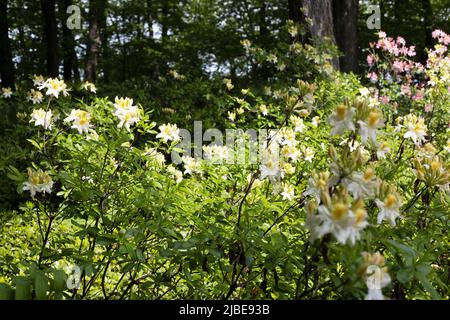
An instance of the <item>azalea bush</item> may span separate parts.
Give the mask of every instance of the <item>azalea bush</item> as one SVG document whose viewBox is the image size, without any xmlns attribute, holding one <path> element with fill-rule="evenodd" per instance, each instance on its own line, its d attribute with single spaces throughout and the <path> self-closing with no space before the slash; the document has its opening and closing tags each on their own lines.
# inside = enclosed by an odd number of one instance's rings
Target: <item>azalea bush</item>
<svg viewBox="0 0 450 320">
<path fill-rule="evenodd" d="M 408 60 L 415 54 L 413 49 L 380 33 L 380 42 L 372 47 L 368 62 L 371 82 L 365 86 L 354 76 L 332 71 L 330 54 L 297 44 L 290 48 L 303 55 L 300 60 L 315 56 L 314 73 L 305 78 L 286 78 L 289 85 L 279 86 L 273 78 L 262 88 L 239 87 L 228 78 L 222 80 L 224 98 L 217 101 L 215 113 L 220 118 L 221 130 L 209 128 L 205 122 L 199 133 L 185 129 L 175 122 L 161 122 L 154 113 L 152 100 L 138 103 L 131 97 L 100 97 L 94 84 L 70 85 L 61 80 L 34 76 L 34 87 L 27 93 L 3 89 L 2 108 L 10 110 L 11 100 L 18 101 L 14 116 L 17 125 L 7 133 L 12 139 L 2 143 L 2 150 L 10 153 L 0 164 L 6 185 L 14 185 L 21 203 L 18 209 L 2 210 L 0 239 L 0 299 L 392 299 L 448 299 L 450 275 L 449 203 L 450 199 L 450 101 L 448 36 L 436 30 L 437 46 L 429 51 L 428 64 L 421 66 Z M 243 42 L 249 58 L 256 63 L 270 63 L 281 74 L 286 69 L 302 70 L 288 55 L 265 51 Z M 298 35 L 294 25 L 287 30 L 293 38 Z M 386 74 L 395 65 L 394 74 Z"/>
</svg>

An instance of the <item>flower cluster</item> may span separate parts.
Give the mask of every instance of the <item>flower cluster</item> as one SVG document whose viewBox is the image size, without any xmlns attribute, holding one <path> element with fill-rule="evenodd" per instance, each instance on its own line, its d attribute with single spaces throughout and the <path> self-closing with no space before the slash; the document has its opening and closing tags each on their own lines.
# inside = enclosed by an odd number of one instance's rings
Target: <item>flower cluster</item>
<svg viewBox="0 0 450 320">
<path fill-rule="evenodd" d="M 73 109 L 68 117 L 65 118 L 64 122 L 72 122 L 72 124 L 71 128 L 73 129 L 77 129 L 80 134 L 87 133 L 88 133 L 90 129 L 92 126 L 90 122 L 91 120 L 91 116 L 88 112 L 78 109 Z"/>
<path fill-rule="evenodd" d="M 31 115 L 31 118 L 30 123 L 33 122 L 35 126 L 41 126 L 45 129 L 51 130 L 54 124 L 54 120 L 52 110 L 45 111 L 45 110 L 41 108 L 39 109 L 34 109 Z"/>
<path fill-rule="evenodd" d="M 28 101 L 32 102 L 33 104 L 37 104 L 42 103 L 43 99 L 43 94 L 39 91 L 32 89 L 31 89 L 27 96 Z"/>
<path fill-rule="evenodd" d="M 30 191 L 32 197 L 34 198 L 37 193 L 50 193 L 54 183 L 52 179 L 48 173 L 41 170 L 34 170 L 28 167 L 28 181 L 24 182 L 22 189 L 24 191 Z"/>
<path fill-rule="evenodd" d="M 121 129 L 124 125 L 128 132 L 130 130 L 130 126 L 136 124 L 140 120 L 139 109 L 138 107 L 133 105 L 133 99 L 127 98 L 120 98 L 116 97 L 114 105 L 115 109 L 114 113 L 120 121 L 117 127 Z"/>
<path fill-rule="evenodd" d="M 52 96 L 58 98 L 61 93 L 64 96 L 68 96 L 68 89 L 66 84 L 64 81 L 57 78 L 50 78 L 41 83 L 39 78 L 36 83 L 39 84 L 39 90 L 47 90 L 45 95 Z"/>
<path fill-rule="evenodd" d="M 165 142 L 170 141 L 180 141 L 179 130 L 176 124 L 162 124 L 164 125 L 159 126 L 160 133 L 157 134 L 156 138 L 160 138 L 161 139 Z"/>
</svg>

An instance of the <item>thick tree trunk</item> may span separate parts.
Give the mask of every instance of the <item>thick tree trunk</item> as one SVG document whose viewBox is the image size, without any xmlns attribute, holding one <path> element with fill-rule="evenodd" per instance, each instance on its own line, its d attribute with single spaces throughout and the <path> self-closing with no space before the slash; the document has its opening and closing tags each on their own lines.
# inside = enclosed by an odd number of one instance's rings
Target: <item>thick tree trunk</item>
<svg viewBox="0 0 450 320">
<path fill-rule="evenodd" d="M 335 43 L 333 15 L 333 0 L 288 0 L 289 13 L 289 17 L 296 22 L 306 25 L 305 22 L 310 19 L 311 24 L 308 23 L 308 29 L 306 33 L 306 39 L 301 42 L 307 42 L 309 38 L 317 38 L 324 39 L 326 38 Z M 339 68 L 339 60 L 334 58 L 332 62 L 335 68 Z M 296 9 L 298 8 L 302 8 L 302 10 Z"/>
<path fill-rule="evenodd" d="M 47 74 L 52 77 L 57 77 L 59 73 L 58 47 L 57 38 L 57 28 L 55 8 L 55 0 L 41 0 L 41 5 L 42 13 L 44 20 L 44 37 L 46 45 L 46 54 Z"/>
<path fill-rule="evenodd" d="M 343 55 L 339 60 L 339 63 L 342 71 L 347 72 L 358 72 L 358 37 L 357 32 L 358 26 L 357 26 L 359 6 L 359 0 L 351 0 L 341 1 L 333 0 L 334 35 L 338 46 Z"/>
<path fill-rule="evenodd" d="M 0 0 L 0 69 L 1 85 L 4 87 L 9 87 L 14 88 L 14 67 L 12 59 L 12 55 L 9 37 L 8 34 L 9 29 L 7 17 L 7 0 Z"/>
<path fill-rule="evenodd" d="M 85 80 L 92 82 L 95 82 L 97 77 L 98 61 L 99 54 L 101 50 L 102 46 L 101 26 L 103 25 L 103 21 L 105 18 L 105 14 L 106 0 L 91 0 L 89 8 L 89 34 L 87 46 L 87 56 L 85 70 Z"/>
<path fill-rule="evenodd" d="M 333 13 L 333 9 L 332 0 L 302 0 L 303 6 L 306 10 L 305 15 L 312 20 L 311 31 L 311 35 L 314 37 L 323 38 L 327 37 L 332 40 L 335 40 L 334 36 Z"/>
<path fill-rule="evenodd" d="M 75 41 L 71 30 L 67 26 L 65 19 L 62 19 L 63 37 L 63 61 L 64 79 L 68 81 L 72 80 L 72 76 L 78 75 L 79 77 L 79 72 L 74 70 L 78 68 L 77 65 L 77 60 L 75 48 Z M 65 13 L 67 12 L 67 8 L 73 4 L 73 0 L 61 0 L 59 6 L 62 10 L 63 15 L 61 16 L 66 17 Z"/>
</svg>

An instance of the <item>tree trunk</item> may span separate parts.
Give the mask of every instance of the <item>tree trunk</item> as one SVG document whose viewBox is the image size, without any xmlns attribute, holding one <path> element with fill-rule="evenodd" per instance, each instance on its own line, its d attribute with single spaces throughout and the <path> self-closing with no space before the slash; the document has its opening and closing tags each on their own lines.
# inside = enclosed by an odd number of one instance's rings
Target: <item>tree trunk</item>
<svg viewBox="0 0 450 320">
<path fill-rule="evenodd" d="M 153 13 L 152 0 L 147 0 L 146 5 L 147 17 L 147 21 L 149 29 L 149 33 L 148 36 L 150 40 L 153 40 L 154 35 L 153 32 Z"/>
<path fill-rule="evenodd" d="M 75 41 L 71 30 L 67 26 L 65 19 L 62 19 L 63 37 L 63 61 L 64 79 L 68 81 L 72 80 L 72 76 L 80 73 L 74 70 L 78 68 L 76 64 L 77 60 L 75 48 Z M 59 8 L 62 8 L 62 17 L 66 16 L 67 8 L 73 4 L 73 0 L 61 0 Z"/>
<path fill-rule="evenodd" d="M 422 0 L 422 5 L 424 13 L 424 18 L 423 23 L 426 35 L 425 36 L 425 47 L 430 49 L 433 45 L 432 31 L 433 27 L 432 23 L 433 19 L 433 12 L 430 0 Z M 423 60 L 426 61 L 427 54 L 424 50 L 423 56 Z"/>
<path fill-rule="evenodd" d="M 267 14 L 266 9 L 267 5 L 265 1 L 262 1 L 259 11 L 260 29 L 260 38 L 264 43 L 267 39 L 269 34 L 267 26 Z"/>
<path fill-rule="evenodd" d="M 41 5 L 42 13 L 44 20 L 44 38 L 46 45 L 46 56 L 47 74 L 51 77 L 58 77 L 59 73 L 58 47 L 57 38 L 57 28 L 55 8 L 55 0 L 41 0 Z"/>
<path fill-rule="evenodd" d="M 358 37 L 357 32 L 358 26 L 357 26 L 359 6 L 358 0 L 335 1 L 333 3 L 334 35 L 338 46 L 343 55 L 339 60 L 339 63 L 342 71 L 347 72 L 358 72 Z"/>
<path fill-rule="evenodd" d="M 303 6 L 306 10 L 305 15 L 312 20 L 311 31 L 311 35 L 314 37 L 323 38 L 327 37 L 334 41 L 333 12 L 332 0 L 302 0 Z"/>
<path fill-rule="evenodd" d="M 308 24 L 307 38 L 313 38 L 328 39 L 334 43 L 336 43 L 334 33 L 333 10 L 333 0 L 289 0 L 288 4 L 289 8 L 290 16 L 292 16 L 294 21 L 301 23 L 310 19 L 312 24 Z M 339 59 L 333 59 L 332 63 L 335 68 L 339 68 Z M 299 4 L 303 11 L 296 10 Z"/>
<path fill-rule="evenodd" d="M 85 80 L 92 82 L 95 82 L 97 77 L 98 61 L 99 52 L 101 51 L 102 44 L 101 27 L 105 18 L 105 14 L 106 0 L 90 0 L 89 11 L 89 34 L 87 46 L 87 56 L 85 70 Z"/>
<path fill-rule="evenodd" d="M 12 59 L 12 55 L 9 37 L 8 34 L 9 30 L 7 16 L 7 0 L 0 0 L 0 69 L 1 85 L 4 87 L 10 87 L 14 90 L 14 67 Z"/>
<path fill-rule="evenodd" d="M 169 5 L 168 0 L 164 1 L 162 9 L 162 17 L 161 21 L 162 25 L 162 42 L 164 43 L 166 40 L 168 33 L 168 23 L 169 9 Z"/>
<path fill-rule="evenodd" d="M 288 0 L 288 13 L 289 19 L 296 23 L 301 25 L 306 26 L 306 17 L 303 10 L 303 5 L 302 0 Z M 301 42 L 306 44 L 309 40 L 311 36 L 311 35 L 308 29 L 306 33 L 306 34 L 302 36 Z"/>
</svg>

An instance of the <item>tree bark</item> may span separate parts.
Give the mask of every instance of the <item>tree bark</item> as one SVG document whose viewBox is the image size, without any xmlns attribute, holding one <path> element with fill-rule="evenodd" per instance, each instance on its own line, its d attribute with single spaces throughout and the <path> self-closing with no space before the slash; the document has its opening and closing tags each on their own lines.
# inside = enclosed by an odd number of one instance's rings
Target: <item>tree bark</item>
<svg viewBox="0 0 450 320">
<path fill-rule="evenodd" d="M 41 5 L 42 13 L 44 20 L 44 38 L 46 45 L 46 56 L 47 74 L 51 77 L 58 77 L 59 73 L 58 47 L 57 36 L 57 28 L 55 8 L 55 0 L 41 0 Z"/>
<path fill-rule="evenodd" d="M 333 41 L 335 41 L 334 34 L 333 15 L 333 11 L 332 0 L 302 0 L 303 7 L 306 9 L 305 15 L 312 20 L 311 31 L 311 35 L 314 37 L 323 38 L 327 37 Z"/>
<path fill-rule="evenodd" d="M 359 6 L 359 0 L 353 0 L 339 1 L 333 0 L 334 35 L 338 46 L 343 55 L 339 60 L 341 70 L 345 72 L 358 72 L 358 36 L 357 32 L 358 26 L 357 26 Z"/>
<path fill-rule="evenodd" d="M 302 39 L 302 42 L 308 42 L 309 38 L 329 39 L 331 42 L 336 43 L 336 40 L 334 34 L 333 9 L 333 0 L 288 0 L 289 14 L 293 21 L 307 26 L 306 39 Z M 339 59 L 333 59 L 332 63 L 335 68 L 339 68 Z M 302 8 L 302 11 L 296 8 Z M 309 19 L 311 23 L 308 22 Z"/>
<path fill-rule="evenodd" d="M 102 44 L 101 27 L 104 23 L 105 15 L 106 0 L 90 0 L 89 11 L 89 33 L 87 47 L 87 56 L 85 68 L 85 80 L 92 82 L 95 82 L 97 78 L 98 60 L 99 54 L 101 50 Z"/>
<path fill-rule="evenodd" d="M 13 66 L 11 47 L 8 33 L 9 29 L 7 15 L 7 0 L 0 0 L 0 69 L 1 85 L 4 87 L 9 87 L 14 88 L 14 64 Z"/>
</svg>

